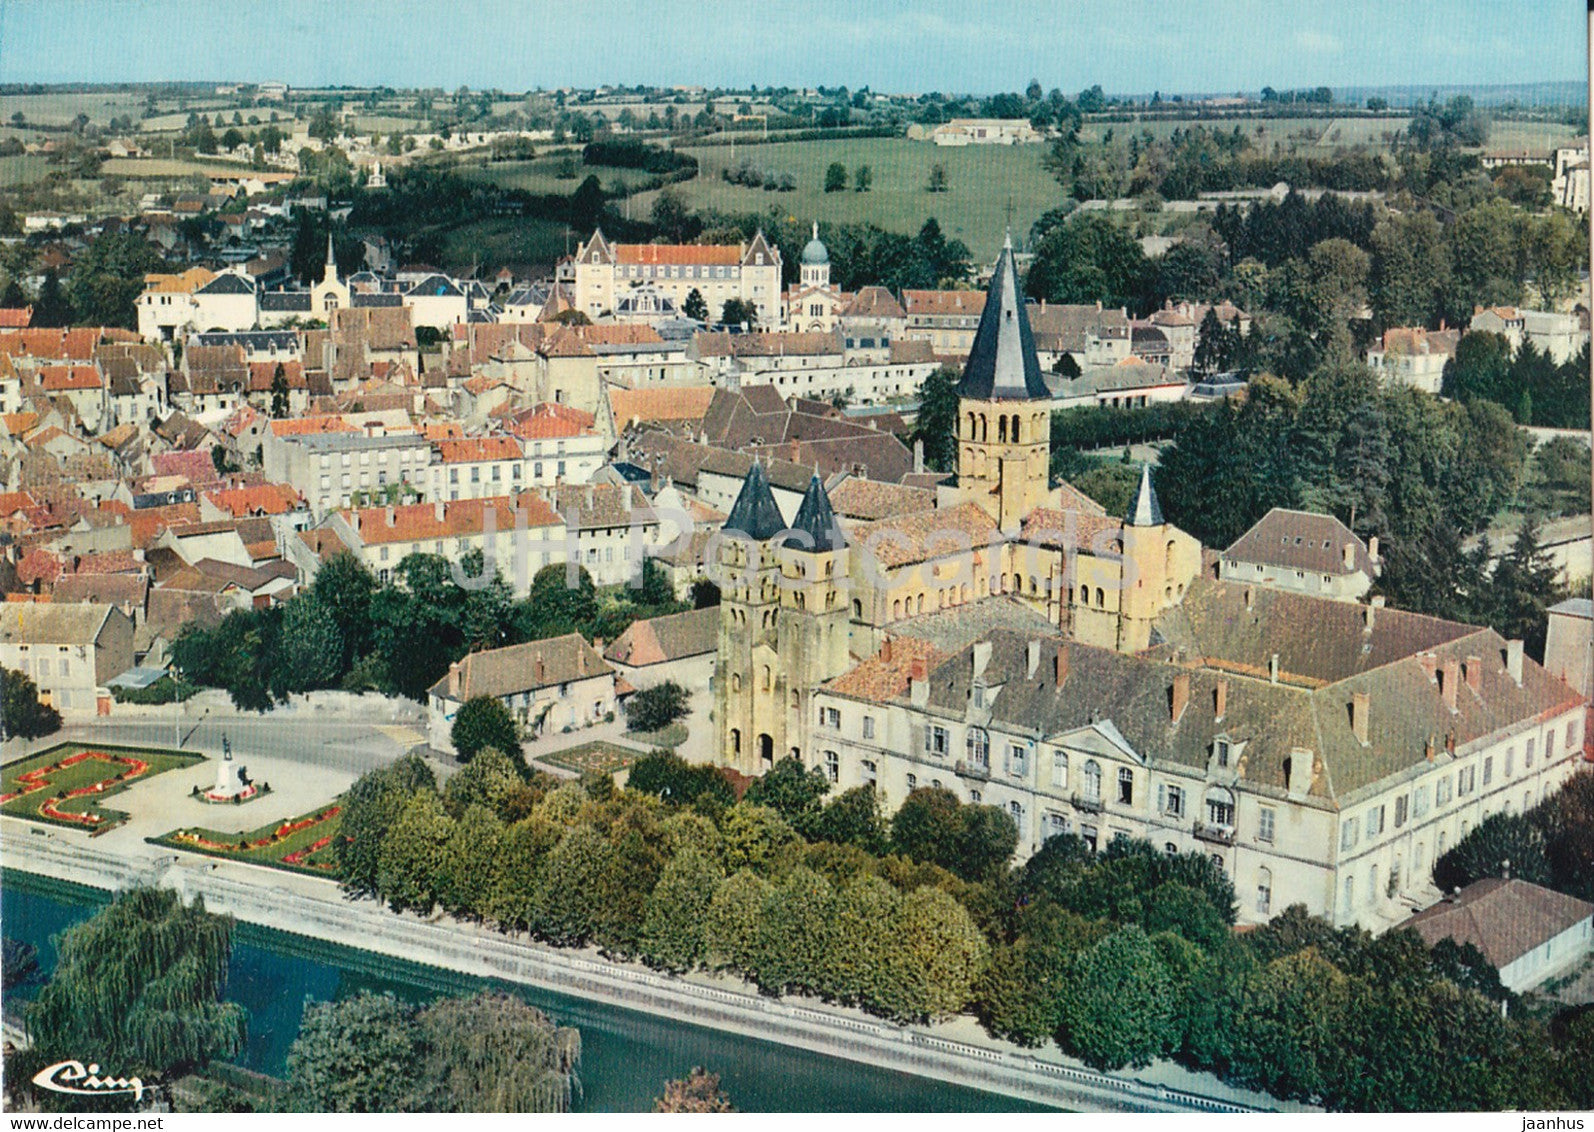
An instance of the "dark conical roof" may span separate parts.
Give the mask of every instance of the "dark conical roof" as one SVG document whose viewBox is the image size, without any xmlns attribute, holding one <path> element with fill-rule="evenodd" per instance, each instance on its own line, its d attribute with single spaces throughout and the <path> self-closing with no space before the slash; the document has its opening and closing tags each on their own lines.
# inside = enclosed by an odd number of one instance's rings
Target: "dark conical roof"
<svg viewBox="0 0 1594 1132">
<path fill-rule="evenodd" d="M 1128 525 L 1138 527 L 1159 526 L 1164 523 L 1163 515 L 1152 483 L 1148 464 L 1143 464 L 1141 480 L 1134 499 L 1125 520 Z"/>
<path fill-rule="evenodd" d="M 724 524 L 726 531 L 738 531 L 758 541 L 766 541 L 787 528 L 771 491 L 763 466 L 755 460 L 734 503 L 729 516 Z"/>
<path fill-rule="evenodd" d="M 1022 293 L 1019 288 L 1009 235 L 996 265 L 977 332 L 957 392 L 961 398 L 976 400 L 1043 400 L 1051 397 L 1043 381 Z"/>
<path fill-rule="evenodd" d="M 828 495 L 819 477 L 816 473 L 812 476 L 792 525 L 793 530 L 805 536 L 792 539 L 788 544 L 795 549 L 816 553 L 837 551 L 845 547 L 846 543 L 837 523 Z"/>
</svg>

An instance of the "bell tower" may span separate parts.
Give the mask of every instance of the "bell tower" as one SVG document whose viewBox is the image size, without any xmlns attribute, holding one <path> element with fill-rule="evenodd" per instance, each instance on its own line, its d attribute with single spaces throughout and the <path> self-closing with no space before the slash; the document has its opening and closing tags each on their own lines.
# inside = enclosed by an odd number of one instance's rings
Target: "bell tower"
<svg viewBox="0 0 1594 1132">
<path fill-rule="evenodd" d="M 1017 533 L 1026 514 L 1047 502 L 1049 486 L 1051 396 L 1042 379 L 1031 330 L 1017 278 L 1010 234 L 996 265 L 977 332 L 957 390 L 959 398 L 957 434 L 959 487 L 964 497 L 977 503 L 993 518 L 1004 533 Z"/>
<path fill-rule="evenodd" d="M 815 687 L 845 672 L 849 665 L 849 618 L 845 575 L 848 567 L 846 542 L 817 471 L 811 478 L 795 519 L 779 550 L 781 585 L 777 646 L 781 662 L 776 689 L 783 695 L 787 713 L 787 753 L 813 765 L 817 755 L 806 741 L 815 723 L 811 699 Z"/>
<path fill-rule="evenodd" d="M 719 556 L 722 595 L 715 672 L 715 714 L 718 762 L 754 776 L 773 768 L 775 760 L 785 754 L 786 712 L 776 680 L 782 668 L 777 638 L 781 596 L 779 551 L 773 540 L 786 528 L 761 464 L 754 461 L 723 528 L 724 539 Z"/>
</svg>

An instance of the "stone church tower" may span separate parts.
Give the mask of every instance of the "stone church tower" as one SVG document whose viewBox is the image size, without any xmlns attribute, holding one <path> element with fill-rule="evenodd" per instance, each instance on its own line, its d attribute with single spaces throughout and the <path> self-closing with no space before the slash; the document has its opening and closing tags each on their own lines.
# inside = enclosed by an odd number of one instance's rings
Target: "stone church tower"
<svg viewBox="0 0 1594 1132">
<path fill-rule="evenodd" d="M 1026 515 L 1050 500 L 1049 482 L 1051 397 L 1041 376 L 1023 296 L 1019 288 L 1009 235 L 997 263 L 977 332 L 959 385 L 958 446 L 958 478 L 963 497 L 979 504 L 997 523 L 1004 534 L 1017 534 Z"/>
</svg>

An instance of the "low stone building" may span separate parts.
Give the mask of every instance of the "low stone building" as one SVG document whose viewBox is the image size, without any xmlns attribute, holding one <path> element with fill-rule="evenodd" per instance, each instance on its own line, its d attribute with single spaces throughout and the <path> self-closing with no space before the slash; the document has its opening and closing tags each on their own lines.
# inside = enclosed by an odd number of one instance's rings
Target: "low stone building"
<svg viewBox="0 0 1594 1132">
<path fill-rule="evenodd" d="M 640 689 L 671 681 L 691 690 L 706 688 L 711 685 L 718 638 L 719 612 L 716 606 L 634 621 L 605 651 L 604 656 L 630 684 Z"/>
<path fill-rule="evenodd" d="M 448 672 L 428 690 L 428 734 L 431 747 L 453 754 L 451 731 L 456 714 L 463 704 L 481 695 L 500 698 L 529 739 L 547 733 L 570 730 L 611 719 L 618 707 L 616 672 L 582 636 L 574 634 L 469 654 L 451 666 Z"/>
<path fill-rule="evenodd" d="M 1366 594 L 1381 569 L 1376 536 L 1365 542 L 1334 516 L 1274 507 L 1218 557 L 1218 576 L 1225 581 L 1264 585 L 1344 601 L 1356 601 Z"/>
<path fill-rule="evenodd" d="M 1503 987 L 1518 994 L 1527 991 L 1587 957 L 1594 948 L 1594 905 L 1521 879 L 1483 878 L 1408 919 L 1402 926 L 1415 930 L 1430 947 L 1446 937 L 1460 944 L 1473 944 L 1497 970 Z"/>
<path fill-rule="evenodd" d="M 69 604 L 12 602 L 0 604 L 0 666 L 22 672 L 35 681 L 40 699 L 66 716 L 91 716 L 101 709 L 109 711 L 109 693 L 101 704 L 101 692 L 108 681 L 134 665 L 133 620 L 117 606 L 98 603 Z"/>
</svg>

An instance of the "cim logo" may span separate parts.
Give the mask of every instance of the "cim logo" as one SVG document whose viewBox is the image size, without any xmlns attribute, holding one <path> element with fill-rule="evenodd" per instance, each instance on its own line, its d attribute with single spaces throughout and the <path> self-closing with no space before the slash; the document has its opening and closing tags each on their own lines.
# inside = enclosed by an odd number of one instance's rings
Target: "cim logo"
<svg viewBox="0 0 1594 1132">
<path fill-rule="evenodd" d="M 86 1067 L 80 1062 L 69 1060 L 53 1064 L 39 1071 L 32 1079 L 34 1085 L 63 1094 L 101 1096 L 128 1093 L 133 1095 L 135 1102 L 142 1099 L 144 1087 L 140 1077 L 124 1077 L 100 1076 L 100 1066 L 93 1062 Z"/>
</svg>

